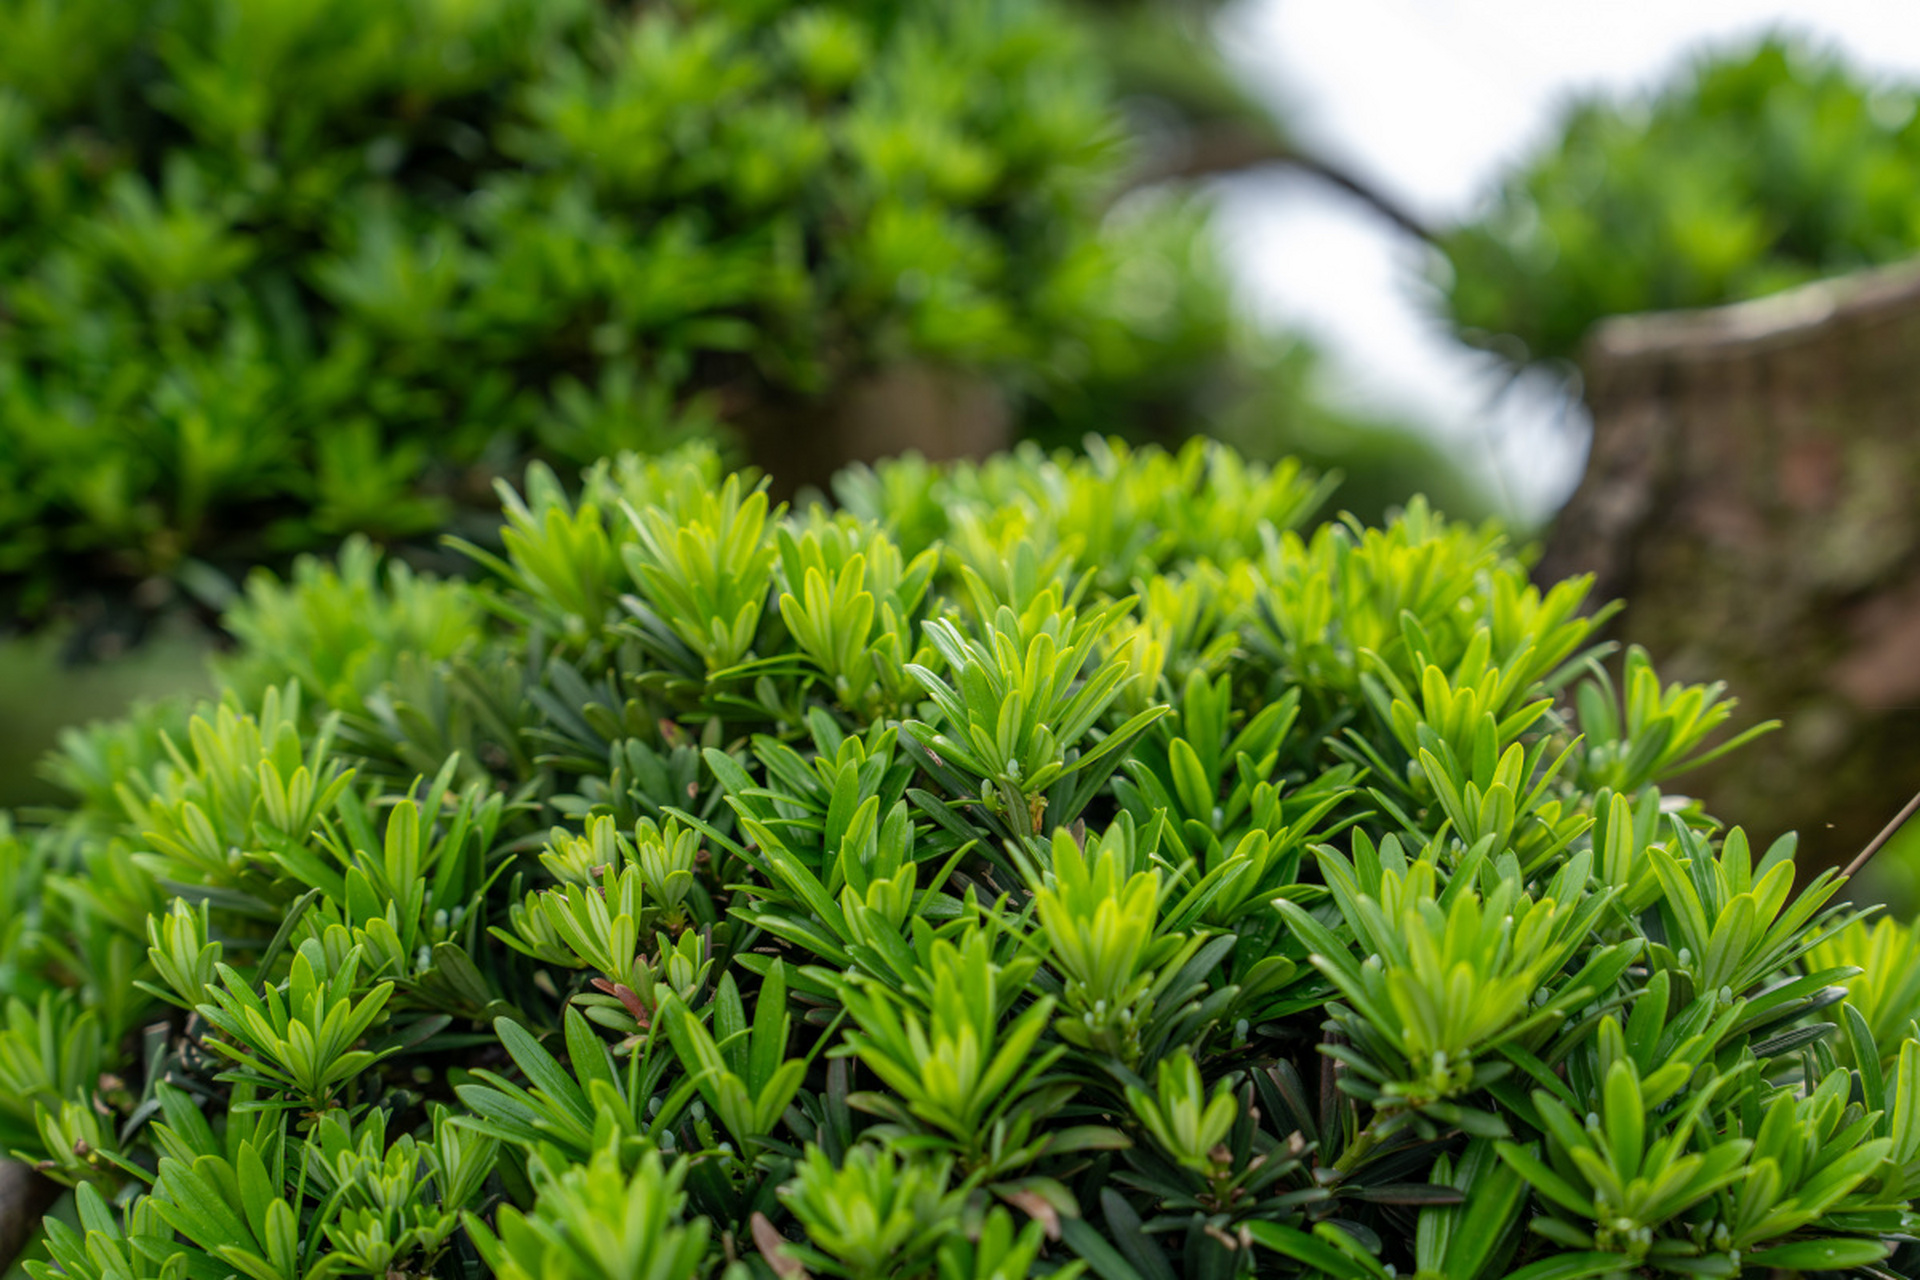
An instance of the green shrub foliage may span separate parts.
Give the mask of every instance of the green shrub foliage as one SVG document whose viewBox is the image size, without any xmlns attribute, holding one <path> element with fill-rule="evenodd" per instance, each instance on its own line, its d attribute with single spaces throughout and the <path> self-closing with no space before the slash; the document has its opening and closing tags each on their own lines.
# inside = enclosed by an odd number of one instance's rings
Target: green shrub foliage
<svg viewBox="0 0 1920 1280">
<path fill-rule="evenodd" d="M 1920 179 L 1920 85 L 1874 83 L 1808 40 L 1777 36 L 1752 48 L 1704 57 L 1648 100 L 1588 99 L 1570 109 L 1558 139 L 1511 174 L 1480 217 L 1445 234 L 1444 245 L 1452 266 L 1444 297 L 1452 318 L 1470 338 L 1518 360 L 1572 359 L 1589 327 L 1608 314 L 1721 305 L 1833 274 L 1904 258 L 1920 250 L 1920 209 L 1911 196 Z"/>
<path fill-rule="evenodd" d="M 1124 121 L 1084 18 L 1050 0 L 621 3 L 593 0 L 0 0 L 0 609 L 36 612 L 50 593 L 171 576 L 188 589 L 218 590 L 196 558 L 229 573 L 358 531 L 385 540 L 434 533 L 532 455 L 581 466 L 616 450 L 655 450 L 728 424 L 806 434 L 832 413 L 836 396 L 876 371 L 927 363 L 996 385 L 1040 432 L 1141 431 L 1192 421 L 1197 390 L 1235 356 L 1223 275 L 1209 259 L 1201 212 L 1169 199 L 1103 217 L 1126 161 Z"/>
<path fill-rule="evenodd" d="M 260 574 L 235 612 L 222 701 L 72 733 L 55 768 L 79 799 L 58 824 L 0 835 L 1 1115 L 5 1144 L 75 1190 L 77 1225 L 50 1222 L 36 1277 L 773 1277 L 1270 1276 L 1476 1280 L 1821 1272 L 1904 1276 L 1920 1161 L 1920 1049 L 1911 937 L 1835 904 L 1832 872 L 1795 891 L 1791 838 L 1759 851 L 1669 787 L 1709 755 L 1730 706 L 1717 687 L 1663 686 L 1639 653 L 1601 675 L 1584 580 L 1536 589 L 1498 531 L 1447 522 L 1416 502 L 1384 528 L 1312 520 L 1325 489 L 1294 465 L 1256 466 L 1213 444 L 1169 454 L 1095 442 L 1083 458 L 1026 453 L 948 470 L 909 460 L 843 474 L 836 507 L 785 511 L 703 449 L 596 465 L 574 499 L 543 469 L 504 494 L 508 533 L 483 582 L 426 580 L 357 547 L 282 581 Z"/>
</svg>

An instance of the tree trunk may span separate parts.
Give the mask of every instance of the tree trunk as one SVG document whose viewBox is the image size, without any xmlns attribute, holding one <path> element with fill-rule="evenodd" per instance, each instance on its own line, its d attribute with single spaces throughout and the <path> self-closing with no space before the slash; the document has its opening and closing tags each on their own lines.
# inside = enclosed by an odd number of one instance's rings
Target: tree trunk
<svg viewBox="0 0 1920 1280">
<path fill-rule="evenodd" d="M 854 380 L 816 403 L 751 411 L 734 423 L 744 438 L 750 460 L 771 474 L 775 496 L 785 498 L 808 486 L 825 491 L 834 473 L 844 466 L 914 451 L 932 460 L 977 459 L 1010 446 L 1013 420 L 1004 394 L 986 378 L 916 360 L 892 365 Z"/>
<path fill-rule="evenodd" d="M 1765 299 L 1710 310 L 1617 318 L 1598 328 L 1585 353 L 1586 395 L 1595 423 L 1586 477 L 1559 520 L 1539 570 L 1542 579 L 1593 571 L 1597 597 L 1627 600 L 1613 634 L 1648 649 L 1666 679 L 1723 680 L 1740 700 L 1740 724 L 1778 717 L 1786 726 L 1682 784 L 1719 816 L 1763 838 L 1798 828 L 1804 865 L 1845 863 L 1920 785 L 1920 263 L 1814 284 Z"/>
<path fill-rule="evenodd" d="M 65 1189 L 38 1172 L 30 1165 L 15 1159 L 0 1159 L 0 1272 L 9 1268 L 32 1239 L 44 1215 Z"/>
</svg>

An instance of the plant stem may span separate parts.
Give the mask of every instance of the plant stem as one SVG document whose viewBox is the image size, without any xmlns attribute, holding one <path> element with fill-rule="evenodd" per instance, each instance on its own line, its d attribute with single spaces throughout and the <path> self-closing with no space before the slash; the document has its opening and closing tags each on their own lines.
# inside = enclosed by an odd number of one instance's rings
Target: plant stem
<svg viewBox="0 0 1920 1280">
<path fill-rule="evenodd" d="M 1332 1166 L 1336 1173 L 1345 1176 L 1370 1155 L 1380 1140 L 1376 1127 L 1378 1116 L 1361 1130 L 1336 1160 Z"/>
</svg>

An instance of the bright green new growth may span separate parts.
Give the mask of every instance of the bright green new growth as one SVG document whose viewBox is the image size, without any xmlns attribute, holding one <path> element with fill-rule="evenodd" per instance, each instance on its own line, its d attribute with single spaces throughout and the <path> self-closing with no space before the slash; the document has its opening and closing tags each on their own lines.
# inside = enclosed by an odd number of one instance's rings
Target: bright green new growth
<svg viewBox="0 0 1920 1280">
<path fill-rule="evenodd" d="M 1793 892 L 1790 838 L 1760 854 L 1669 786 L 1725 716 L 1719 689 L 1663 688 L 1638 654 L 1619 687 L 1599 673 L 1583 581 L 1536 590 L 1500 538 L 1413 506 L 1384 529 L 1306 522 L 1325 493 L 1307 476 L 1197 443 L 1175 456 L 1096 442 L 1077 460 L 1029 451 L 973 467 L 901 462 L 842 476 L 840 510 L 783 511 L 703 450 L 596 466 L 571 495 L 545 470 L 508 498 L 506 551 L 477 582 L 438 582 L 378 564 L 367 550 L 249 586 L 222 703 L 73 733 L 57 766 L 77 804 L 45 829 L 0 828 L 0 1140 L 74 1191 L 75 1226 L 49 1222 L 39 1280 L 373 1277 L 1008 1277 L 1526 1280 L 1807 1271 L 1920 1276 L 1910 1239 L 1920 1178 L 1920 1044 L 1911 934 L 1836 906 L 1831 872 Z"/>
</svg>

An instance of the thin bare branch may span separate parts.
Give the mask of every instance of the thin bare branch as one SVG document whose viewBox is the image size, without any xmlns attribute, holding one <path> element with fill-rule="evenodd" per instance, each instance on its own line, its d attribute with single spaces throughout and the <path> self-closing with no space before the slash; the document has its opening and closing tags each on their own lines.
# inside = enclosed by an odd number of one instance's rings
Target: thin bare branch
<svg viewBox="0 0 1920 1280">
<path fill-rule="evenodd" d="M 1843 875 L 1850 878 L 1865 866 L 1868 862 L 1903 826 L 1920 808 L 1920 793 L 1916 793 L 1902 809 L 1858 855 L 1844 868 Z"/>
</svg>

